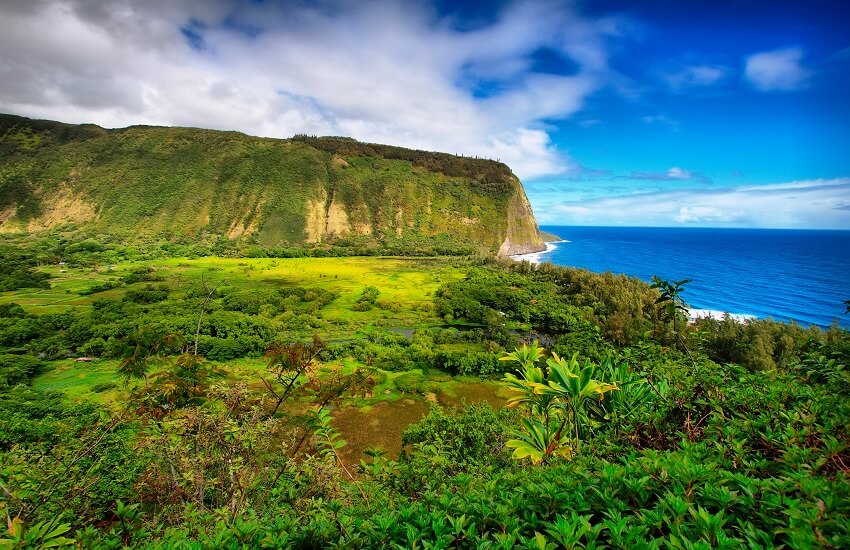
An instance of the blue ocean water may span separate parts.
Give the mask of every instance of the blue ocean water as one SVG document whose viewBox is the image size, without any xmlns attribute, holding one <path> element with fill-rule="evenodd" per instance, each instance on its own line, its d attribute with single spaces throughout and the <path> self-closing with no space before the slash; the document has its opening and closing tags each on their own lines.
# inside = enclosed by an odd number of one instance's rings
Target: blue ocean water
<svg viewBox="0 0 850 550">
<path fill-rule="evenodd" d="M 814 324 L 825 328 L 837 318 L 841 326 L 850 328 L 850 315 L 845 315 L 844 301 L 850 298 L 850 231 L 732 229 L 541 226 L 542 230 L 555 234 L 568 242 L 555 243 L 551 251 L 535 255 L 538 261 L 549 261 L 557 265 L 580 267 L 599 272 L 625 273 L 649 282 L 654 274 L 667 280 L 692 279 L 682 295 L 692 308 L 720 311 L 786 321 L 792 320 L 805 325 Z"/>
</svg>

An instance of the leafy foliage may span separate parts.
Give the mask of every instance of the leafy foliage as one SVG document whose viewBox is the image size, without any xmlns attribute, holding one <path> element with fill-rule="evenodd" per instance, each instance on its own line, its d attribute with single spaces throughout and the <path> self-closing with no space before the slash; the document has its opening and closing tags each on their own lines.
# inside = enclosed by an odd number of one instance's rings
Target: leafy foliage
<svg viewBox="0 0 850 550">
<path fill-rule="evenodd" d="M 702 320 L 675 328 L 683 346 L 672 346 L 670 322 L 655 304 L 661 293 L 633 279 L 557 268 L 479 262 L 460 266 L 469 276 L 457 284 L 448 279 L 434 301 L 442 321 L 428 308 L 405 330 L 379 323 L 394 286 L 382 279 L 372 311 L 351 312 L 367 281 L 355 280 L 343 292 L 334 278 L 328 284 L 234 285 L 208 289 L 139 263 L 135 282 L 122 282 L 86 305 L 33 313 L 33 305 L 1 304 L 0 312 L 0 509 L 9 519 L 0 547 L 75 545 L 86 548 L 423 547 L 542 548 L 573 547 L 683 548 L 780 547 L 850 547 L 850 438 L 847 366 L 850 362 L 850 335 L 836 326 L 826 331 L 767 321 Z M 448 374 L 505 374 L 504 391 L 513 407 L 493 409 L 481 404 L 438 407 L 404 431 L 402 454 L 373 449 L 359 457 L 345 441 L 344 412 L 371 422 L 386 403 L 421 409 L 442 382 L 461 388 L 469 379 Z M 126 389 L 100 377 L 83 398 L 38 390 L 39 377 L 64 368 L 70 378 L 120 366 L 130 377 Z M 113 244 L 95 237 L 68 259 L 107 258 Z M 147 292 L 148 284 L 167 293 L 158 301 L 124 299 L 129 291 Z M 337 331 L 327 345 L 306 338 L 331 326 Z M 201 303 L 206 298 L 197 353 L 192 349 Z M 92 364 L 52 358 L 76 357 L 85 350 Z M 212 357 L 239 357 L 230 365 L 215 364 Z M 80 288 L 104 278 L 91 271 Z"/>
<path fill-rule="evenodd" d="M 605 418 L 589 402 L 593 400 L 602 401 L 607 393 L 621 389 L 614 384 L 595 379 L 596 367 L 588 362 L 580 366 L 576 354 L 568 361 L 555 354 L 541 368 L 535 364 L 542 359 L 545 352 L 535 344 L 524 346 L 501 359 L 520 362 L 519 376 L 508 373 L 504 379 L 515 395 L 508 402 L 509 406 L 526 406 L 531 417 L 522 419 L 523 429 L 516 432 L 516 438 L 506 444 L 514 450 L 513 456 L 518 459 L 529 458 L 534 463 L 547 462 L 556 457 L 569 457 L 578 451 L 582 439 L 587 437 L 594 424 L 599 425 Z M 622 402 L 609 399 L 609 405 Z"/>
<path fill-rule="evenodd" d="M 660 304 L 664 308 L 666 320 L 672 322 L 674 333 L 678 333 L 677 325 L 683 315 L 687 315 L 688 311 L 687 306 L 682 297 L 683 288 L 685 284 L 691 282 L 690 278 L 672 282 L 662 279 L 657 276 L 653 276 L 651 288 L 659 290 L 660 294 L 659 298 L 656 300 L 656 304 Z"/>
<path fill-rule="evenodd" d="M 36 270 L 37 259 L 32 255 L 3 246 L 0 250 L 0 256 L 3 260 L 0 264 L 0 293 L 25 288 L 50 288 L 50 275 Z"/>
</svg>

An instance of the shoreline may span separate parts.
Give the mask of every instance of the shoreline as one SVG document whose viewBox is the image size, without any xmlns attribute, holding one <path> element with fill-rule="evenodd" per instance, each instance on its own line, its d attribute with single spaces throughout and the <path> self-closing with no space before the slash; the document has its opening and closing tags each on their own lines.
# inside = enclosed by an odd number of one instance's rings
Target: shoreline
<svg viewBox="0 0 850 550">
<path fill-rule="evenodd" d="M 744 323 L 750 320 L 758 319 L 757 315 L 745 313 L 735 313 L 716 309 L 698 308 L 689 308 L 688 313 L 689 323 L 694 323 L 697 319 L 708 318 L 723 320 L 727 314 L 729 318 L 740 323 Z M 568 243 L 572 241 L 562 239 L 545 242 L 545 250 L 537 252 L 512 255 L 508 257 L 515 261 L 527 261 L 532 264 L 540 264 L 547 260 L 543 256 L 555 251 L 560 243 Z"/>
<path fill-rule="evenodd" d="M 527 261 L 533 264 L 539 264 L 544 261 L 540 257 L 557 249 L 557 244 L 570 242 L 570 241 L 561 239 L 556 241 L 548 241 L 544 242 L 545 250 L 531 253 L 519 254 L 508 256 L 511 260 L 518 261 Z"/>
<path fill-rule="evenodd" d="M 693 323 L 698 319 L 710 318 L 718 320 L 723 320 L 725 316 L 729 315 L 729 318 L 740 323 L 744 323 L 750 320 L 758 319 L 758 316 L 752 314 L 742 313 L 733 313 L 725 311 L 711 309 L 693 308 L 689 308 L 688 313 L 689 323 Z"/>
</svg>

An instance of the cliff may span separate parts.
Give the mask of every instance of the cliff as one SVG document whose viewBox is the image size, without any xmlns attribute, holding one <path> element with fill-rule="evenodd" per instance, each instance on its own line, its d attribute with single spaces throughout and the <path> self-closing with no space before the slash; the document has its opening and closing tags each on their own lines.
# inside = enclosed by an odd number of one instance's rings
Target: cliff
<svg viewBox="0 0 850 550">
<path fill-rule="evenodd" d="M 239 133 L 197 129 L 136 126 L 110 130 L 91 125 L 71 125 L 0 114 L 0 233 L 82 231 L 128 240 L 154 238 L 185 241 L 202 236 L 219 236 L 265 246 L 294 245 L 329 242 L 354 236 L 371 240 L 413 244 L 438 237 L 469 245 L 483 253 L 505 255 L 543 250 L 544 246 L 522 185 L 506 165 L 497 162 L 353 141 L 346 138 L 317 138 L 302 136 L 291 139 L 258 138 Z"/>
</svg>

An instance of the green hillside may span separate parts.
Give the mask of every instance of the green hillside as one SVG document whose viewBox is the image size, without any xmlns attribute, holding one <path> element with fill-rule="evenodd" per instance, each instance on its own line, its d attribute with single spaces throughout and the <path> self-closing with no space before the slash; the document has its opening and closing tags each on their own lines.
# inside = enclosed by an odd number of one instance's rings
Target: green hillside
<svg viewBox="0 0 850 550">
<path fill-rule="evenodd" d="M 187 242 L 198 239 L 222 236 L 230 240 L 267 247 L 332 242 L 341 238 L 359 237 L 369 241 L 414 244 L 430 239 L 447 239 L 484 253 L 506 255 L 543 249 L 542 241 L 522 186 L 506 165 L 497 162 L 358 142 L 344 138 L 314 138 L 302 136 L 286 140 L 253 137 L 240 133 L 198 129 L 138 126 L 109 130 L 92 125 L 73 125 L 0 114 L 0 233 L 30 233 L 60 229 L 107 235 L 130 241 L 148 237 Z"/>
</svg>

